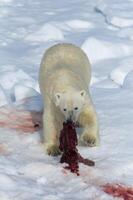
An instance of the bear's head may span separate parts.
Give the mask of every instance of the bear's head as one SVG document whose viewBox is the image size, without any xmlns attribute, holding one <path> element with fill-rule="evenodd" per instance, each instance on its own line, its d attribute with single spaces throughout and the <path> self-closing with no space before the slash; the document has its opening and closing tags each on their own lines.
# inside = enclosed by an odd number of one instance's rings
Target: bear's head
<svg viewBox="0 0 133 200">
<path fill-rule="evenodd" d="M 82 91 L 71 92 L 57 93 L 55 95 L 55 105 L 58 106 L 60 110 L 63 114 L 64 115 L 66 120 L 71 120 L 75 122 L 77 121 L 78 117 L 82 110 L 84 105 L 85 105 L 85 101 L 86 91 L 84 90 L 80 90 Z"/>
</svg>

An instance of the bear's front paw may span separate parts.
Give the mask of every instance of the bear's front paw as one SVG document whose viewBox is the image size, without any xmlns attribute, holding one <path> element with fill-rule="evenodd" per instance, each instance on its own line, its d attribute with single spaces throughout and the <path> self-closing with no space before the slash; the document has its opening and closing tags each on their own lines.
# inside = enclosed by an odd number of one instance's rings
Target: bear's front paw
<svg viewBox="0 0 133 200">
<path fill-rule="evenodd" d="M 79 144 L 82 146 L 86 146 L 93 147 L 98 145 L 98 139 L 95 135 L 83 134 L 82 134 L 79 139 Z"/>
<path fill-rule="evenodd" d="M 55 156 L 57 156 L 61 154 L 60 150 L 59 149 L 58 145 L 54 144 L 50 144 L 48 145 L 44 144 L 44 147 L 48 155 Z"/>
</svg>

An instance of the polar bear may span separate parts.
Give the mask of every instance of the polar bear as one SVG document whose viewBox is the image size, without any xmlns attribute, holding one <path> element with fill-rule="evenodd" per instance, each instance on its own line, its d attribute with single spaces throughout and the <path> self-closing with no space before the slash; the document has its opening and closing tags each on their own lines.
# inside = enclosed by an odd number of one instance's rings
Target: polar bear
<svg viewBox="0 0 133 200">
<path fill-rule="evenodd" d="M 45 149 L 49 155 L 57 155 L 60 153 L 59 148 L 59 138 L 60 132 L 63 126 L 63 121 L 70 119 L 79 124 L 82 130 L 81 135 L 79 139 L 79 144 L 87 146 L 95 146 L 99 144 L 99 136 L 97 115 L 89 93 L 89 86 L 91 75 L 90 63 L 85 53 L 78 47 L 72 44 L 63 43 L 65 44 L 58 44 L 53 46 L 46 51 L 42 59 L 40 67 L 39 76 L 39 81 L 40 89 L 42 96 L 44 104 L 43 121 L 43 127 L 44 145 Z"/>
</svg>

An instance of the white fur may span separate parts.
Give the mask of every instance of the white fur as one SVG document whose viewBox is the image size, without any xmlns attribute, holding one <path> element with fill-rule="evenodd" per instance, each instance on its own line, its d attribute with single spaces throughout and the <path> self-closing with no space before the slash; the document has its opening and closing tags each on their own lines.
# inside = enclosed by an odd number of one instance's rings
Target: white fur
<svg viewBox="0 0 133 200">
<path fill-rule="evenodd" d="M 78 47 L 74 45 L 70 44 L 59 44 L 55 45 L 47 50 L 42 59 L 39 76 L 39 82 L 40 88 L 44 103 L 43 124 L 44 141 L 45 147 L 49 155 L 50 154 L 55 155 L 59 153 L 59 147 L 58 149 L 59 141 L 59 135 L 62 128 L 63 121 L 71 116 L 74 121 L 77 121 L 83 130 L 81 134 L 80 141 L 81 144 L 89 146 L 94 146 L 99 144 L 98 125 L 96 113 L 90 97 L 89 91 L 89 87 L 91 75 L 90 64 L 88 59 L 84 52 Z"/>
</svg>

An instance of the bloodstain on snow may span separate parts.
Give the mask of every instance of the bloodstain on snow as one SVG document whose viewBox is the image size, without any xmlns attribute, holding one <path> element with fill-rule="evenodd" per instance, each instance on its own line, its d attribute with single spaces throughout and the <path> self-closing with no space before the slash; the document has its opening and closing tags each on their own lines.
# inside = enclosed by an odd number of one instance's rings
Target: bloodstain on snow
<svg viewBox="0 0 133 200">
<path fill-rule="evenodd" d="M 114 185 L 110 184 L 106 184 L 103 188 L 104 192 L 105 192 L 113 196 L 114 197 L 118 197 L 123 199 L 124 200 L 133 200 L 133 187 L 130 187 L 118 184 Z"/>
<path fill-rule="evenodd" d="M 8 128 L 13 129 L 20 132 L 28 132 L 32 133 L 41 129 L 42 125 L 42 114 L 41 112 L 31 111 L 18 110 L 18 109 L 7 106 L 8 107 L 2 107 L 0 110 L 0 127 Z"/>
</svg>

